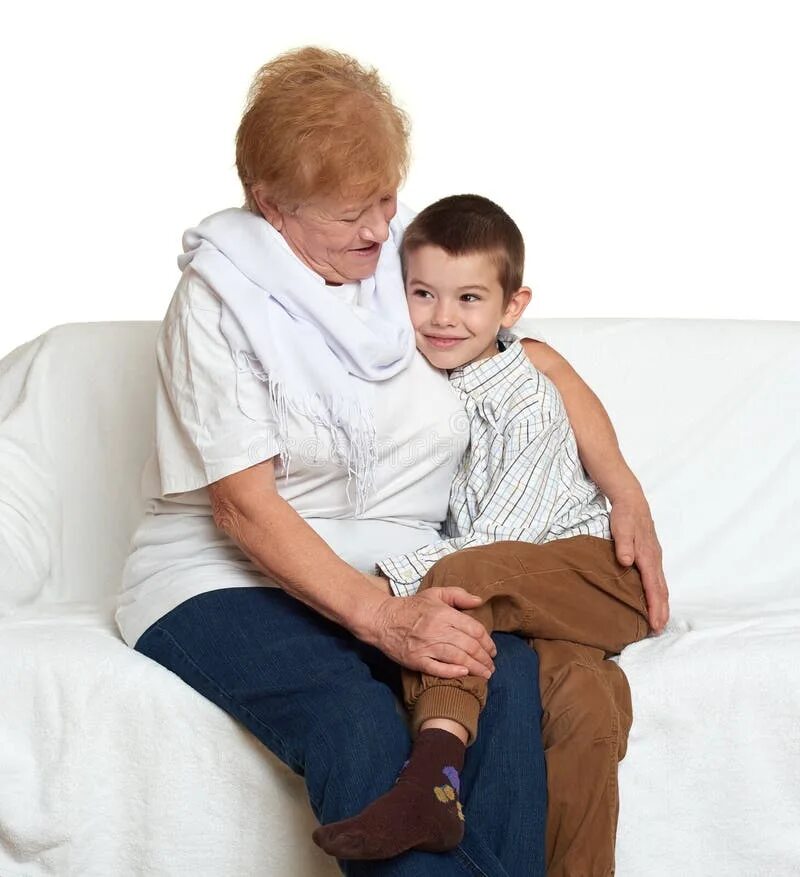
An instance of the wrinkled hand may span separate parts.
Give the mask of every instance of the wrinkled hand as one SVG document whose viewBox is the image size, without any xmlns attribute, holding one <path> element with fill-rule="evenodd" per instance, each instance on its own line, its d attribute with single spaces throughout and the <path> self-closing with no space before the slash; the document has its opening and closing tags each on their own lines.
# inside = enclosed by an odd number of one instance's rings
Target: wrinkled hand
<svg viewBox="0 0 800 877">
<path fill-rule="evenodd" d="M 494 671 L 493 657 L 497 654 L 494 643 L 482 624 L 459 610 L 477 608 L 483 600 L 458 587 L 431 588 L 411 597 L 388 597 L 378 608 L 373 623 L 372 643 L 401 666 L 444 678 L 453 678 L 468 675 L 481 676 L 488 679 Z"/>
<path fill-rule="evenodd" d="M 625 566 L 635 564 L 640 572 L 647 603 L 649 624 L 655 633 L 660 633 L 669 619 L 669 594 L 662 566 L 662 550 L 657 537 L 649 506 L 642 493 L 612 502 L 611 519 L 611 529 L 618 561 Z"/>
</svg>

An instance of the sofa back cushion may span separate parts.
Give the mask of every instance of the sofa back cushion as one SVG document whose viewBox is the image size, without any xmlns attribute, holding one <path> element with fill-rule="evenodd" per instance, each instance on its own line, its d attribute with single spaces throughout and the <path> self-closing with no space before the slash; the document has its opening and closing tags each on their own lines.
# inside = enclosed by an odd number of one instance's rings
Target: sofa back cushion
<svg viewBox="0 0 800 877">
<path fill-rule="evenodd" d="M 800 323 L 650 320 L 546 320 L 526 322 L 569 359 L 603 401 L 616 427 L 624 453 L 646 490 L 664 549 L 665 567 L 674 603 L 762 601 L 800 593 Z M 93 600 L 115 594 L 131 535 L 142 512 L 139 474 L 152 447 L 155 375 L 154 344 L 158 323 L 100 323 L 59 326 L 0 362 L 0 594 L 4 599 Z"/>
<path fill-rule="evenodd" d="M 722 603 L 760 601 L 800 595 L 800 322 L 659 320 L 552 320 L 536 322 L 548 341 L 571 362 L 603 401 L 617 430 L 623 453 L 644 487 L 664 550 L 664 565 L 674 604 L 694 602 Z"/>
</svg>

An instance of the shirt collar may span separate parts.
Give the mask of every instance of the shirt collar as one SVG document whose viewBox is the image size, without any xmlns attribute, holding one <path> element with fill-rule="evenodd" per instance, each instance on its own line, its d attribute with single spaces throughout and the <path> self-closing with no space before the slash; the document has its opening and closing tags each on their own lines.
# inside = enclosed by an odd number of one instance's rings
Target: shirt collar
<svg viewBox="0 0 800 877">
<path fill-rule="evenodd" d="M 483 395 L 489 393 L 500 384 L 506 384 L 514 375 L 527 371 L 529 361 L 522 345 L 517 337 L 507 330 L 501 330 L 497 339 L 505 349 L 488 358 L 453 369 L 449 375 L 450 382 L 456 389 L 471 393 L 478 391 Z"/>
</svg>

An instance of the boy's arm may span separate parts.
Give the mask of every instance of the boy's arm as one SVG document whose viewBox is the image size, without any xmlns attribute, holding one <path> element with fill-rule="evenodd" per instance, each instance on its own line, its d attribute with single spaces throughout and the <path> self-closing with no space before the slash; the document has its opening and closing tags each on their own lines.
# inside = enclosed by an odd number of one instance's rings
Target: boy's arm
<svg viewBox="0 0 800 877">
<path fill-rule="evenodd" d="M 472 530 L 466 534 L 438 541 L 406 554 L 393 556 L 378 563 L 378 567 L 387 577 L 395 594 L 405 596 L 416 593 L 427 571 L 440 559 L 460 549 L 509 540 L 516 541 L 539 542 L 549 530 L 563 494 L 558 475 L 561 449 L 569 430 L 567 419 L 563 417 L 535 430 L 529 420 L 520 421 L 509 431 L 504 444 L 502 463 L 473 522 Z"/>
<path fill-rule="evenodd" d="M 662 550 L 657 537 L 649 506 L 640 484 L 622 456 L 613 426 L 599 399 L 563 357 L 545 343 L 523 338 L 522 343 L 529 360 L 555 384 L 561 395 L 576 438 L 581 461 L 589 475 L 611 502 L 611 527 L 618 559 L 623 564 L 635 563 L 640 572 L 647 600 L 650 627 L 660 633 L 669 618 L 669 595 L 662 564 Z"/>
</svg>

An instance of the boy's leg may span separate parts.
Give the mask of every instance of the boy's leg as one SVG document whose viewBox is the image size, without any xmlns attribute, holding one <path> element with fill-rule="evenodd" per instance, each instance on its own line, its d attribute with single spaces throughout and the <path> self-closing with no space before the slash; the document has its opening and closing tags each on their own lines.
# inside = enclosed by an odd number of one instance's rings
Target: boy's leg
<svg viewBox="0 0 800 877">
<path fill-rule="evenodd" d="M 456 585 L 484 598 L 483 606 L 469 612 L 491 632 L 515 632 L 528 636 L 585 641 L 613 654 L 647 633 L 646 613 L 641 583 L 636 570 L 618 565 L 611 542 L 588 536 L 537 545 L 510 541 L 461 551 L 438 562 L 423 579 L 422 588 Z M 479 714 L 486 701 L 486 681 L 474 676 L 448 680 L 403 670 L 403 688 L 407 707 L 414 707 L 412 718 L 416 745 L 396 787 L 356 817 L 316 831 L 315 840 L 331 854 L 370 859 L 393 853 L 411 839 L 417 848 L 445 850 L 456 843 L 461 832 L 458 779 L 464 758 L 463 745 L 455 735 L 430 727 L 417 736 L 420 725 L 431 719 L 449 718 L 466 728 L 471 742 L 476 739 Z M 412 830 L 401 837 L 384 827 L 407 822 Z M 430 796 L 432 784 L 442 807 Z M 426 837 L 424 847 L 418 839 Z"/>
<path fill-rule="evenodd" d="M 543 708 L 542 730 L 547 768 L 548 792 L 547 847 L 548 877 L 607 877 L 614 873 L 615 845 L 619 806 L 617 768 L 625 753 L 632 717 L 630 690 L 624 673 L 615 662 L 605 660 L 601 650 L 562 641 L 531 640 L 540 660 L 540 679 Z"/>
<path fill-rule="evenodd" d="M 612 541 L 586 536 L 581 536 L 539 544 L 506 541 L 460 551 L 440 560 L 424 577 L 421 588 L 456 586 L 483 597 L 483 605 L 467 612 L 485 625 L 489 632 L 515 632 L 532 638 L 569 641 L 601 650 L 607 656 L 648 635 L 646 604 L 638 570 L 617 563 Z M 487 680 L 472 676 L 450 679 L 403 671 L 404 695 L 415 733 L 428 719 L 449 718 L 465 726 L 472 742 L 477 734 L 478 716 L 486 701 Z"/>
</svg>

